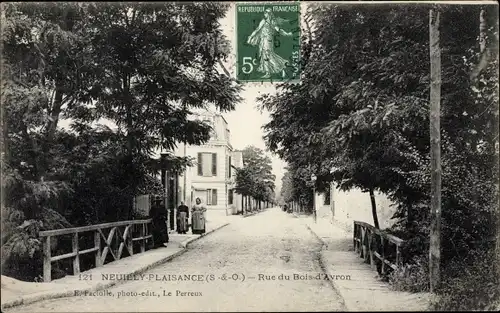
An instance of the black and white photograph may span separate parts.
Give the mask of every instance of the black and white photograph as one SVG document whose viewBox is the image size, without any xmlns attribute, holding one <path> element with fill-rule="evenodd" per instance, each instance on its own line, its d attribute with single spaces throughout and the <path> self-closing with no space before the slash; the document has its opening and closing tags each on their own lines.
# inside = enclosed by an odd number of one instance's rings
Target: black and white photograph
<svg viewBox="0 0 500 313">
<path fill-rule="evenodd" d="M 0 4 L 1 236 L 1 311 L 7 313 L 34 312 L 273 312 L 500 311 L 499 96 L 499 6 L 497 1 L 269 1 L 125 2 L 4 2 Z M 250 78 L 237 74 L 254 68 L 261 71 Z"/>
</svg>

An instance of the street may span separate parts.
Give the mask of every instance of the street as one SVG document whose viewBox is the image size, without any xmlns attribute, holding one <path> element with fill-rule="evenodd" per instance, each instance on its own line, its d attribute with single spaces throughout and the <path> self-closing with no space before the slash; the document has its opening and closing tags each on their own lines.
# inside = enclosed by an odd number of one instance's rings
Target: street
<svg viewBox="0 0 500 313">
<path fill-rule="evenodd" d="M 297 218 L 285 213 L 278 208 L 272 208 L 265 212 L 246 218 L 237 219 L 228 226 L 193 243 L 187 252 L 167 263 L 135 277 L 126 277 L 128 281 L 107 290 L 93 294 L 45 301 L 6 310 L 6 312 L 60 312 L 133 311 L 137 312 L 152 311 L 307 311 L 339 311 L 344 310 L 341 298 L 336 293 L 320 268 L 318 257 L 322 245 Z M 208 211 L 207 219 L 211 218 Z M 118 274 L 114 279 L 120 279 Z"/>
</svg>

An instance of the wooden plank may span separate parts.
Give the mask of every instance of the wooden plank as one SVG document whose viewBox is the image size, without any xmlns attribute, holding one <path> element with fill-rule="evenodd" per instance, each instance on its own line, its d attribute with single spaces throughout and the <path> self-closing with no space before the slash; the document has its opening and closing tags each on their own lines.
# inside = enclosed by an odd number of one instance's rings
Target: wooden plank
<svg viewBox="0 0 500 313">
<path fill-rule="evenodd" d="M 43 272 L 44 282 L 50 282 L 51 280 L 51 236 L 46 236 L 43 242 Z"/>
<path fill-rule="evenodd" d="M 101 257 L 101 261 L 103 265 L 108 252 L 111 254 L 115 261 L 116 259 L 117 261 L 117 258 L 115 254 L 112 249 L 111 250 L 109 246 L 106 246 L 103 250 Z"/>
<path fill-rule="evenodd" d="M 354 221 L 354 224 L 355 230 L 358 228 L 364 228 L 368 229 L 381 236 L 385 238 L 389 241 L 394 243 L 395 244 L 400 246 L 404 244 L 404 240 L 399 238 L 395 236 L 384 232 L 367 223 L 358 221 Z M 358 237 L 356 231 L 354 232 L 356 238 Z"/>
<path fill-rule="evenodd" d="M 374 253 L 372 244 L 373 240 L 373 232 L 370 231 L 368 241 L 369 239 L 369 262 L 372 270 L 376 270 L 376 268 L 374 260 Z"/>
<path fill-rule="evenodd" d="M 73 250 L 73 253 L 77 254 L 74 256 L 73 263 L 73 269 L 74 275 L 76 275 L 80 273 L 80 266 L 79 251 L 78 232 L 77 232 L 73 234 L 72 246 Z"/>
<path fill-rule="evenodd" d="M 81 250 L 79 251 L 79 255 L 81 255 L 85 254 L 92 253 L 98 250 L 97 248 L 93 247 L 94 248 L 84 249 L 86 250 Z"/>
<path fill-rule="evenodd" d="M 117 227 L 113 227 L 108 235 L 108 237 L 107 238 L 103 238 L 105 239 L 105 243 L 106 247 L 103 250 L 101 258 L 102 263 L 103 265 L 106 258 L 108 252 L 113 256 L 114 260 L 118 260 L 111 246 L 112 241 Z M 104 237 L 104 235 L 101 230 L 99 230 L 100 232 L 103 236 Z"/>
<path fill-rule="evenodd" d="M 359 254 L 360 258 L 364 258 L 365 250 L 364 242 L 364 238 L 366 230 L 367 229 L 362 227 L 361 230 L 360 248 Z"/>
<path fill-rule="evenodd" d="M 81 233 L 95 230 L 128 225 L 137 224 L 142 224 L 151 222 L 151 219 L 147 219 L 145 220 L 134 220 L 115 222 L 99 224 L 79 227 L 67 228 L 52 230 L 43 231 L 39 232 L 39 237 L 54 236 L 58 235 L 71 234 L 77 232 Z"/>
<path fill-rule="evenodd" d="M 145 247 L 146 241 L 145 237 L 146 231 L 146 225 L 144 224 L 141 225 L 141 230 L 140 235 L 141 233 L 141 239 L 143 239 L 140 243 L 140 253 L 145 252 Z"/>
<path fill-rule="evenodd" d="M 113 239 L 113 237 L 117 229 L 117 227 L 113 227 L 108 235 L 108 236 L 106 240 L 106 245 L 111 248 L 111 244 Z"/>
<path fill-rule="evenodd" d="M 72 258 L 76 256 L 76 254 L 75 252 L 71 252 L 69 253 L 68 253 L 52 257 L 51 260 L 53 262 L 58 261 L 63 259 Z"/>
<path fill-rule="evenodd" d="M 385 237 L 381 236 L 381 249 L 382 247 L 381 256 L 382 264 L 381 273 L 384 274 L 385 274 L 385 249 L 384 238 Z"/>
<path fill-rule="evenodd" d="M 99 231 L 95 231 L 94 234 L 94 246 L 96 250 L 95 257 L 95 266 L 98 267 L 102 266 L 101 257 L 101 235 Z"/>
<path fill-rule="evenodd" d="M 430 108 L 429 112 L 430 128 L 430 163 L 431 173 L 430 178 L 431 182 L 430 221 L 429 269 L 430 277 L 430 292 L 434 294 L 439 287 L 440 283 L 441 243 L 441 144 L 440 124 L 441 98 L 441 58 L 440 35 L 440 11 L 436 8 L 429 9 L 429 39 L 430 73 L 430 87 L 429 100 Z"/>
<path fill-rule="evenodd" d="M 132 240 L 132 235 L 130 229 L 132 226 L 133 225 L 128 225 L 125 229 L 123 237 L 124 241 L 125 244 L 130 256 L 134 255 L 133 251 Z"/>
<path fill-rule="evenodd" d="M 117 258 L 118 260 L 121 259 L 121 254 L 122 256 L 123 249 L 125 246 L 125 245 L 122 241 L 119 246 L 117 254 Z"/>
</svg>

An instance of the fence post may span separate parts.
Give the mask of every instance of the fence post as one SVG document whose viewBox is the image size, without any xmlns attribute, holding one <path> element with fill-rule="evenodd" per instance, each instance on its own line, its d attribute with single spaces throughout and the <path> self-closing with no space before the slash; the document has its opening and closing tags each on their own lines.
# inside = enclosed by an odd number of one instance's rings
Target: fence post
<svg viewBox="0 0 500 313">
<path fill-rule="evenodd" d="M 98 267 L 102 266 L 101 255 L 101 245 L 100 234 L 98 230 L 97 229 L 94 233 L 94 247 L 97 249 L 95 253 L 95 266 Z"/>
<path fill-rule="evenodd" d="M 44 282 L 50 282 L 51 280 L 51 245 L 50 236 L 46 236 L 44 240 L 43 249 L 43 274 Z"/>
<path fill-rule="evenodd" d="M 132 224 L 128 225 L 127 224 L 128 230 L 127 235 L 125 241 L 125 242 L 127 245 L 130 255 L 131 257 L 134 253 L 133 248 L 133 233 L 134 225 Z"/>
<path fill-rule="evenodd" d="M 76 254 L 73 259 L 73 269 L 74 275 L 79 274 L 80 272 L 79 252 L 78 233 L 79 232 L 75 232 L 73 235 L 72 245 L 73 251 L 73 253 L 77 253 Z"/>
<path fill-rule="evenodd" d="M 140 249 L 141 253 L 144 252 L 145 252 L 145 247 L 146 239 L 144 238 L 146 235 L 146 230 L 145 232 L 146 224 L 144 223 L 142 223 L 140 232 L 142 240 L 140 240 Z"/>
<path fill-rule="evenodd" d="M 369 259 L 370 265 L 372 270 L 375 270 L 376 268 L 374 260 L 374 258 L 372 246 L 373 238 L 373 234 L 372 230 L 370 230 L 368 238 L 369 242 Z"/>
<path fill-rule="evenodd" d="M 381 252 L 382 260 L 381 273 L 382 275 L 385 274 L 385 247 L 384 238 L 381 234 L 380 236 L 381 240 Z"/>
<path fill-rule="evenodd" d="M 352 243 L 354 246 L 354 251 L 355 253 L 358 252 L 358 248 L 356 246 L 356 235 L 358 224 L 357 226 L 355 222 L 354 223 L 354 228 L 352 232 Z"/>
</svg>

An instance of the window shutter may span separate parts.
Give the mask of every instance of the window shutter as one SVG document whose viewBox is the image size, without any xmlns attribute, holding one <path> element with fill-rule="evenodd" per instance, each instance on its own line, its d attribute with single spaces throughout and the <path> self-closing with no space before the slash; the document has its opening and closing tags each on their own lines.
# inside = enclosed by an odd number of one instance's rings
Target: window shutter
<svg viewBox="0 0 500 313">
<path fill-rule="evenodd" d="M 203 175 L 202 168 L 202 153 L 199 153 L 197 154 L 198 158 L 198 166 L 197 164 L 198 172 L 198 176 L 202 176 Z"/>
<path fill-rule="evenodd" d="M 212 189 L 212 205 L 217 205 L 217 189 Z"/>
<path fill-rule="evenodd" d="M 218 154 L 214 153 L 212 155 L 212 174 L 213 176 L 217 176 L 217 155 Z"/>
</svg>

